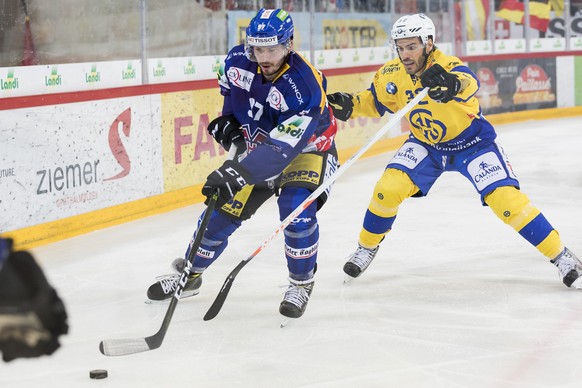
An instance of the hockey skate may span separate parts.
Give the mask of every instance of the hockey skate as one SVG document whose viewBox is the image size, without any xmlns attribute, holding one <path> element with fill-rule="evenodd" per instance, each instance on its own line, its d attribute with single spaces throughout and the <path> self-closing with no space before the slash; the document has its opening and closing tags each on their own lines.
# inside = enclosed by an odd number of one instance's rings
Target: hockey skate
<svg viewBox="0 0 582 388">
<path fill-rule="evenodd" d="M 550 261 L 558 268 L 560 277 L 566 286 L 577 289 L 582 289 L 582 264 L 579 260 L 568 248 L 564 248 L 561 254 L 556 258 Z"/>
<path fill-rule="evenodd" d="M 290 278 L 290 283 L 285 293 L 283 300 L 280 305 L 279 313 L 288 318 L 300 318 L 305 311 L 314 285 L 313 278 L 305 281 L 300 281 Z M 287 319 L 284 319 L 281 325 L 282 328 L 287 324 Z"/>
<path fill-rule="evenodd" d="M 373 249 L 365 248 L 358 244 L 358 249 L 348 257 L 348 261 L 344 264 L 343 270 L 348 276 L 343 282 L 347 282 L 354 278 L 358 277 L 366 270 L 373 260 L 379 250 L 379 246 Z"/>
<path fill-rule="evenodd" d="M 167 301 L 171 299 L 177 287 L 178 283 L 184 264 L 184 259 L 179 258 L 172 261 L 172 267 L 176 272 L 172 274 L 163 275 L 156 278 L 157 281 L 148 288 L 147 292 L 147 296 L 150 302 L 158 302 Z M 184 298 L 193 296 L 198 294 L 202 283 L 201 273 L 199 273 L 189 275 L 181 295 L 181 299 Z"/>
</svg>

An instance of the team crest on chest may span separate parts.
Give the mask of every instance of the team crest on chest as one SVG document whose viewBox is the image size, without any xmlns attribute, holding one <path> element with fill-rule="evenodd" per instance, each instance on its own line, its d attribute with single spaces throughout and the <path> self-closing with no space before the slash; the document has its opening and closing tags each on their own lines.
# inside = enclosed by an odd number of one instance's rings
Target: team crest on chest
<svg viewBox="0 0 582 388">
<path fill-rule="evenodd" d="M 264 143 L 268 136 L 268 132 L 267 132 L 260 128 L 258 128 L 251 130 L 248 125 L 244 125 L 242 128 L 243 135 L 247 141 L 247 147 L 249 151 L 257 147 L 258 144 Z"/>
</svg>

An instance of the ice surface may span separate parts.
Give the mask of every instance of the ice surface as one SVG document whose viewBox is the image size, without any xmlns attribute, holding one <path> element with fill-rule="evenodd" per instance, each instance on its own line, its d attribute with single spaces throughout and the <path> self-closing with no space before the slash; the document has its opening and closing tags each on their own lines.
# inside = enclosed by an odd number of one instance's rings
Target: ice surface
<svg viewBox="0 0 582 388">
<path fill-rule="evenodd" d="M 52 356 L 0 364 L 0 386 L 14 388 L 27 387 L 221 387 L 291 387 L 345 388 L 362 387 L 582 387 L 582 293 L 562 286 L 556 268 L 509 227 L 500 222 L 489 209 L 482 206 L 470 183 L 458 174 L 444 174 L 426 198 L 407 200 L 402 206 L 395 227 L 384 242 L 374 262 L 363 276 L 344 285 L 342 267 L 347 255 L 355 248 L 360 226 L 374 184 L 392 153 L 358 161 L 335 185 L 331 198 L 319 215 L 321 240 L 318 272 L 310 304 L 304 316 L 281 329 L 278 308 L 287 284 L 282 239 L 276 240 L 241 271 L 219 316 L 205 323 L 202 318 L 229 272 L 260 245 L 279 224 L 275 201 L 270 201 L 234 235 L 224 255 L 205 274 L 201 295 L 180 301 L 161 349 L 127 356 L 105 357 L 97 350 L 101 339 L 146 337 L 158 331 L 168 305 L 144 303 L 146 289 L 157 275 L 170 271 L 169 263 L 184 252 L 202 205 L 192 206 L 38 248 L 34 252 L 67 305 L 72 330 L 63 339 L 63 346 Z M 582 120 L 578 117 L 498 126 L 499 142 L 504 146 L 525 193 L 559 231 L 566 244 L 582 257 Z M 89 380 L 89 370 L 108 369 L 107 380 Z"/>
</svg>

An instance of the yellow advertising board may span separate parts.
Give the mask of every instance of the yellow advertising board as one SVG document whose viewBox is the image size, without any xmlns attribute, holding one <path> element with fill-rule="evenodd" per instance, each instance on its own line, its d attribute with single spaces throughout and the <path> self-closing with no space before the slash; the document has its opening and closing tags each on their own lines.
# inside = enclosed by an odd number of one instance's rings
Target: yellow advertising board
<svg viewBox="0 0 582 388">
<path fill-rule="evenodd" d="M 168 93 L 161 95 L 161 108 L 162 157 L 164 186 L 164 192 L 167 192 L 203 183 L 208 174 L 222 163 L 225 153 L 223 149 L 206 130 L 209 123 L 221 113 L 223 98 L 217 89 L 204 89 L 191 91 Z"/>
<path fill-rule="evenodd" d="M 163 166 L 164 192 L 168 192 L 202 184 L 209 173 L 223 162 L 225 155 L 223 148 L 209 135 L 206 129 L 211 120 L 221 113 L 223 99 L 217 88 L 161 94 L 161 104 L 162 162 Z M 389 118 L 385 117 L 380 119 L 359 118 L 344 122 L 338 121 L 338 131 L 336 143 L 340 156 L 340 160 L 345 160 L 366 142 Z M 374 73 L 332 76 L 328 78 L 328 92 L 341 91 L 354 92 L 368 88 Z M 387 136 L 392 137 L 400 135 L 400 125 Z M 349 85 L 351 89 L 340 89 L 344 85 Z"/>
</svg>

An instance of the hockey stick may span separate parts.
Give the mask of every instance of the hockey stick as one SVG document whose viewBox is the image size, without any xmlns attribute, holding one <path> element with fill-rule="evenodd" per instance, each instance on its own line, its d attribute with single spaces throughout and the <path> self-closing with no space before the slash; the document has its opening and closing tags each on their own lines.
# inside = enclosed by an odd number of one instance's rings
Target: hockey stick
<svg viewBox="0 0 582 388">
<path fill-rule="evenodd" d="M 284 229 L 303 211 L 325 191 L 330 186 L 360 157 L 374 144 L 392 128 L 406 114 L 421 100 L 428 94 L 428 88 L 424 88 L 420 93 L 403 108 L 396 112 L 388 122 L 359 150 L 352 156 L 338 169 L 314 191 L 290 214 L 286 217 L 272 234 L 247 258 L 241 261 L 231 272 L 228 276 L 213 303 L 203 318 L 206 321 L 215 318 L 220 311 L 228 295 L 236 276 L 242 269 L 247 264 L 269 244 Z"/>
<path fill-rule="evenodd" d="M 160 348 L 167 331 L 185 285 L 196 253 L 200 245 L 203 236 L 211 217 L 219 195 L 218 188 L 209 199 L 208 205 L 197 232 L 195 238 L 191 244 L 186 264 L 182 270 L 178 284 L 164 318 L 161 326 L 157 333 L 151 336 L 143 338 L 121 339 L 116 339 L 104 340 L 100 342 L 99 347 L 100 352 L 107 356 L 117 356 L 137 353 Z"/>
<path fill-rule="evenodd" d="M 206 210 L 198 228 L 195 238 L 190 243 L 190 249 L 186 260 L 186 264 L 182 270 L 179 281 L 161 326 L 157 333 L 151 336 L 143 338 L 119 339 L 104 340 L 100 342 L 99 348 L 101 353 L 108 356 L 117 356 L 137 353 L 159 348 L 162 343 L 185 285 L 196 253 L 201 243 L 205 230 L 206 230 L 220 193 L 217 188 L 210 198 Z M 233 160 L 238 156 L 237 152 L 241 147 L 245 147 L 244 140 L 239 139 L 239 141 L 231 144 L 227 159 Z"/>
</svg>

